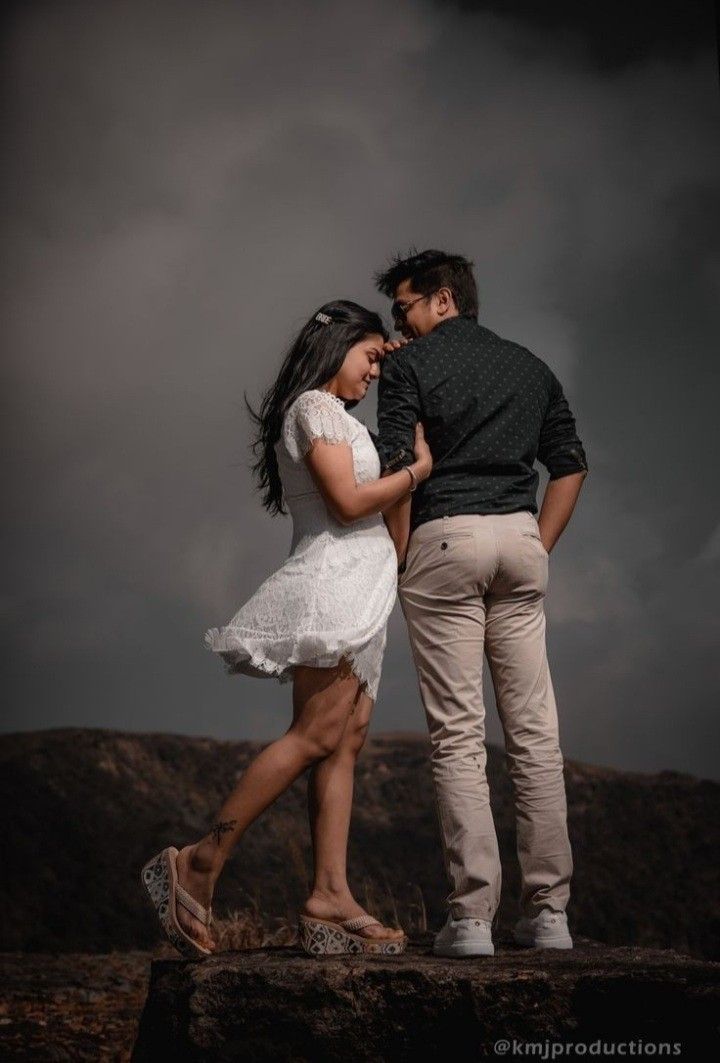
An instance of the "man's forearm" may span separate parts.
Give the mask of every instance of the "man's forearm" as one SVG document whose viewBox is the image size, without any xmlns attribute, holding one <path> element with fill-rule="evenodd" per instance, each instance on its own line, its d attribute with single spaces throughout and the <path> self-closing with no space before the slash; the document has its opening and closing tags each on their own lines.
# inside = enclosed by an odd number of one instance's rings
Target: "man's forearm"
<svg viewBox="0 0 720 1063">
<path fill-rule="evenodd" d="M 538 523 L 541 540 L 549 554 L 562 533 L 572 514 L 581 488 L 587 472 L 577 472 L 548 481 L 538 517 Z"/>
</svg>

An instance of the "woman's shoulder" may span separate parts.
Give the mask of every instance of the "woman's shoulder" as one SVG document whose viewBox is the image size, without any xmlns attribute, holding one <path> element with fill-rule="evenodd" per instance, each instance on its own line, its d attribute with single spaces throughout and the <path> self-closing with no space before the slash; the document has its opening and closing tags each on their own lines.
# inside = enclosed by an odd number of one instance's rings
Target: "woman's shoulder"
<svg viewBox="0 0 720 1063">
<path fill-rule="evenodd" d="M 308 389 L 295 398 L 286 411 L 284 421 L 288 423 L 299 423 L 302 428 L 317 422 L 350 425 L 356 420 L 345 408 L 344 401 L 329 392 L 319 389 Z"/>
<path fill-rule="evenodd" d="M 300 456 L 306 453 L 315 438 L 322 438 L 331 442 L 351 442 L 357 422 L 345 409 L 343 401 L 323 389 L 308 389 L 297 397 L 288 408 L 284 417 L 282 435 L 288 449 L 293 457 Z"/>
</svg>

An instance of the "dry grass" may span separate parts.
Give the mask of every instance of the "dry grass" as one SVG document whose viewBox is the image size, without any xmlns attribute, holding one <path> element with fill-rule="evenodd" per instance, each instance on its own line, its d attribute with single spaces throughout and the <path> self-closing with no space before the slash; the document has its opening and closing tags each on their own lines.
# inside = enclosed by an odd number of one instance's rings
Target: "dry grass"
<svg viewBox="0 0 720 1063">
<path fill-rule="evenodd" d="M 286 917 L 268 917 L 261 912 L 255 902 L 248 907 L 231 910 L 222 918 L 215 918 L 214 925 L 218 951 L 262 948 L 270 946 L 295 946 L 299 943 L 296 920 Z M 420 886 L 415 887 L 418 898 L 401 909 L 386 882 L 381 889 L 375 881 L 366 878 L 363 885 L 361 902 L 367 911 L 389 925 L 400 927 L 408 934 L 425 933 L 428 929 L 425 901 Z"/>
<path fill-rule="evenodd" d="M 269 919 L 261 913 L 257 905 L 251 907 L 229 911 L 224 919 L 214 919 L 215 933 L 218 949 L 222 951 L 231 950 L 253 949 L 271 946 L 294 945 L 298 943 L 297 927 L 289 920 L 281 917 Z"/>
</svg>

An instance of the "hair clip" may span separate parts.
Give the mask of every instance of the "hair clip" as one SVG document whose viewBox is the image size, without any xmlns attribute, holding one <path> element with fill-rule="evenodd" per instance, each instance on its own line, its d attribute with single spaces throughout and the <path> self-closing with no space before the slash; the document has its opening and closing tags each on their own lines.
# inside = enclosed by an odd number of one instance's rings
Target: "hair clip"
<svg viewBox="0 0 720 1063">
<path fill-rule="evenodd" d="M 326 325 L 332 323 L 333 319 L 328 315 L 322 312 L 317 312 L 314 319 Z"/>
</svg>

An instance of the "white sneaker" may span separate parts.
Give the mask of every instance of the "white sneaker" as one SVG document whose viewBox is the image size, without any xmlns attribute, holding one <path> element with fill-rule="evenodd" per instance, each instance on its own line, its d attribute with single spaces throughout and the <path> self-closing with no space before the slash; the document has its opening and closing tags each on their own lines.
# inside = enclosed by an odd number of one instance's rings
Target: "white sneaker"
<svg viewBox="0 0 720 1063">
<path fill-rule="evenodd" d="M 455 919 L 449 914 L 445 926 L 435 935 L 432 953 L 439 956 L 460 957 L 484 955 L 494 955 L 494 947 L 491 935 L 491 923 L 485 920 L 472 917 Z"/>
<path fill-rule="evenodd" d="M 573 949 L 573 942 L 568 930 L 567 917 L 565 911 L 555 911 L 548 908 L 544 908 L 533 918 L 526 917 L 520 918 L 513 929 L 513 934 L 517 943 L 524 946 L 534 948 Z"/>
</svg>

